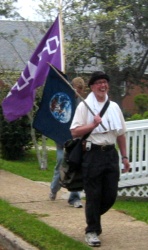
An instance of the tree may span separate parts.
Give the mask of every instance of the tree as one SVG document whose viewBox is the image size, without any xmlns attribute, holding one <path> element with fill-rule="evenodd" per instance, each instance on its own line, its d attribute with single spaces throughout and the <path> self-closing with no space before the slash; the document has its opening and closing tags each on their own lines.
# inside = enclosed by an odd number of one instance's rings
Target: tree
<svg viewBox="0 0 148 250">
<path fill-rule="evenodd" d="M 0 17 L 4 17 L 6 18 L 10 17 L 8 18 L 13 18 L 19 14 L 15 11 L 15 9 L 13 5 L 16 1 L 17 3 L 17 0 L 4 0 L 0 2 Z"/>
<path fill-rule="evenodd" d="M 142 34 L 141 30 L 142 24 L 145 32 L 147 28 L 146 17 L 146 1 L 133 1 L 128 1 L 128 5 L 125 5 L 126 1 L 81 1 L 80 5 L 78 2 L 74 5 L 73 13 L 70 18 L 70 29 L 66 29 L 67 33 L 69 34 L 71 39 L 67 39 L 68 43 L 66 43 L 68 47 L 66 59 L 71 67 L 76 69 L 80 68 L 84 71 L 87 64 L 91 70 L 92 66 L 105 70 L 111 77 L 110 90 L 113 98 L 121 105 L 121 83 L 125 81 L 131 81 L 135 83 L 138 83 L 144 75 L 144 73 L 148 64 L 145 35 Z M 137 20 L 137 9 L 141 14 L 141 22 Z M 74 11 L 75 7 L 77 7 L 77 11 Z M 131 45 L 127 44 L 131 41 Z"/>
<path fill-rule="evenodd" d="M 146 0 L 129 0 L 128 2 L 125 0 L 84 0 L 80 1 L 76 0 L 72 1 L 68 0 L 62 0 L 62 10 L 64 29 L 66 64 L 66 71 L 69 75 L 74 72 L 77 74 L 86 71 L 89 73 L 94 70 L 99 69 L 103 69 L 111 76 L 110 91 L 113 98 L 120 106 L 121 104 L 122 83 L 127 82 L 132 82 L 135 84 L 139 84 L 140 80 L 145 77 L 144 73 L 148 65 L 147 34 L 147 4 Z M 46 6 L 47 7 L 50 1 L 46 0 Z M 48 11 L 44 9 L 44 13 Z M 50 8 L 55 7 L 50 5 Z"/>
</svg>

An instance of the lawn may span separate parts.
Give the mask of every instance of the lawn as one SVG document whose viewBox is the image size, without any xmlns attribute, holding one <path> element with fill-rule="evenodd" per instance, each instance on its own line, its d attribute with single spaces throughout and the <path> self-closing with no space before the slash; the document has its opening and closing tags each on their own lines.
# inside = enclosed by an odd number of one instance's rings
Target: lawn
<svg viewBox="0 0 148 250">
<path fill-rule="evenodd" d="M 139 199 L 133 198 L 126 198 L 124 199 L 117 199 L 117 200 L 114 205 L 113 208 L 119 211 L 131 216 L 140 221 L 146 222 L 148 225 L 148 200 Z"/>
<path fill-rule="evenodd" d="M 33 214 L 29 214 L 27 213 L 23 210 L 15 207 L 11 205 L 7 202 L 3 200 L 0 200 L 0 224 L 7 228 L 11 231 L 17 235 L 21 236 L 21 238 L 40 249 L 45 250 L 87 250 L 92 249 L 86 245 L 71 238 L 63 234 L 57 230 L 40 221 L 37 219 L 37 215 Z"/>
<path fill-rule="evenodd" d="M 47 170 L 41 170 L 38 163 L 37 158 L 35 151 L 35 150 L 31 149 L 27 154 L 26 157 L 22 158 L 21 160 L 11 161 L 0 159 L 0 169 L 3 169 L 26 178 L 36 181 L 40 181 L 49 182 L 51 181 L 53 175 L 53 171 L 56 161 L 56 150 L 49 150 L 47 151 L 48 155 L 48 165 Z"/>
</svg>

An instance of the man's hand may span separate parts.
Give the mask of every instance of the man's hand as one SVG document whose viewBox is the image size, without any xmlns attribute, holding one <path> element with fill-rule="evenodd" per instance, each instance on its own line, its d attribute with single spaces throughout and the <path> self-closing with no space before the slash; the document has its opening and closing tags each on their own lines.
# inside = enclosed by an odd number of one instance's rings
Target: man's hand
<svg viewBox="0 0 148 250">
<path fill-rule="evenodd" d="M 97 127 L 102 121 L 101 117 L 99 115 L 95 115 L 97 116 L 94 116 L 94 126 Z"/>
<path fill-rule="evenodd" d="M 122 162 L 124 166 L 123 173 L 128 172 L 129 172 L 130 168 L 129 160 L 125 158 L 122 160 Z"/>
</svg>

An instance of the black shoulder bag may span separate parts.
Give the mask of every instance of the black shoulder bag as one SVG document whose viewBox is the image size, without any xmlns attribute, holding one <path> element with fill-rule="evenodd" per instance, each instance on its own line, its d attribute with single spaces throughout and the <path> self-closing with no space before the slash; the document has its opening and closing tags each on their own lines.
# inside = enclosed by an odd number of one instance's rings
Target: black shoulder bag
<svg viewBox="0 0 148 250">
<path fill-rule="evenodd" d="M 83 153 L 83 141 L 90 135 L 92 131 L 85 135 L 80 139 L 71 139 L 67 141 L 66 142 L 64 145 L 64 156 L 61 167 L 60 168 L 60 185 L 65 188 L 66 188 L 70 191 L 79 191 L 83 190 L 83 186 L 82 173 L 81 165 Z M 107 100 L 100 113 L 100 117 L 102 117 L 107 109 L 109 105 L 109 100 Z"/>
</svg>

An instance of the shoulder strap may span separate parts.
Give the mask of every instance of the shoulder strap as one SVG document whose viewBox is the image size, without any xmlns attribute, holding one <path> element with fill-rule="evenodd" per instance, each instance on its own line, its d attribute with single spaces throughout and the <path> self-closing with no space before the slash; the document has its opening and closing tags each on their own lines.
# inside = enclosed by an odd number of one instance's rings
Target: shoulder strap
<svg viewBox="0 0 148 250">
<path fill-rule="evenodd" d="M 101 110 L 99 115 L 101 116 L 99 117 L 102 117 L 106 111 L 110 103 L 109 99 L 108 99 Z M 85 140 L 91 133 L 93 131 L 91 131 L 85 135 L 81 138 L 81 140 Z"/>
<path fill-rule="evenodd" d="M 104 105 L 101 111 L 100 112 L 100 117 L 102 117 L 106 111 L 110 103 L 109 98 Z"/>
</svg>

